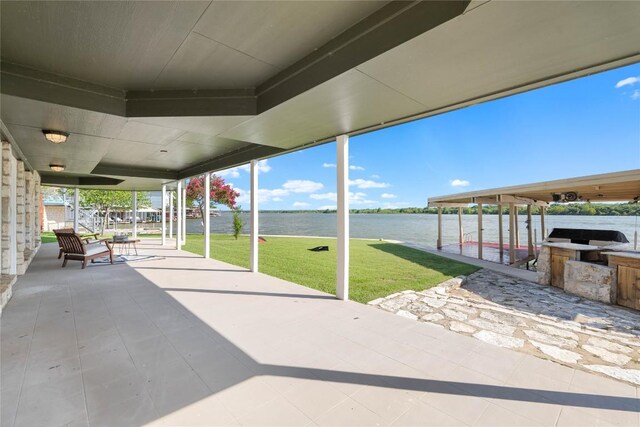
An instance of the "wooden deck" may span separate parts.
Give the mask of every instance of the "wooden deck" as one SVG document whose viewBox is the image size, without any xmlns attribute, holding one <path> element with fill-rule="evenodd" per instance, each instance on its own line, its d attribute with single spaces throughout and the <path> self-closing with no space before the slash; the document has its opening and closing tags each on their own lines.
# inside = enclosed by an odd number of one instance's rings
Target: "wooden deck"
<svg viewBox="0 0 640 427">
<path fill-rule="evenodd" d="M 500 252 L 498 243 L 485 243 L 483 245 L 483 254 L 482 259 L 487 261 L 504 264 L 505 265 L 510 265 L 509 246 L 508 244 L 504 244 L 504 249 L 502 255 Z M 457 244 L 447 245 L 443 246 L 440 251 L 448 253 L 453 253 L 472 258 L 478 259 L 478 242 L 466 242 L 461 245 Z M 515 248 L 516 262 L 526 260 L 528 256 L 528 247 L 520 245 Z"/>
</svg>

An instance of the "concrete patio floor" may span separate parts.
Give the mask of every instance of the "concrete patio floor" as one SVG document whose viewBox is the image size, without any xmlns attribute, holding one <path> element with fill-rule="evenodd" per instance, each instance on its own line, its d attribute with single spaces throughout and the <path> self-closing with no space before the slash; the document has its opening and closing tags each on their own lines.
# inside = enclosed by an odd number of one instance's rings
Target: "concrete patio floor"
<svg viewBox="0 0 640 427">
<path fill-rule="evenodd" d="M 640 426 L 640 388 L 481 342 L 434 325 L 415 322 L 365 305 L 340 301 L 317 291 L 213 260 L 159 246 L 159 240 L 148 239 L 140 245 L 141 252 L 158 258 L 116 265 L 95 264 L 82 271 L 77 261 L 61 269 L 56 244 L 44 244 L 27 273 L 18 280 L 13 297 L 2 314 L 1 341 L 1 426 L 124 425 L 497 425 L 585 426 L 594 425 Z"/>
</svg>

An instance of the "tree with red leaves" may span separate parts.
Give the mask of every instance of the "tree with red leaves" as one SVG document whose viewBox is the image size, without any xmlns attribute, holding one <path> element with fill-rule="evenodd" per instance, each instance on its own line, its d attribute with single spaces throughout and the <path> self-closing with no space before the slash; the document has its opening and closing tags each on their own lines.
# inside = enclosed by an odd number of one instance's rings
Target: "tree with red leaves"
<svg viewBox="0 0 640 427">
<path fill-rule="evenodd" d="M 238 209 L 235 198 L 239 197 L 239 193 L 233 189 L 231 185 L 225 183 L 224 179 L 215 175 L 211 175 L 210 186 L 210 199 L 212 205 L 223 205 L 232 210 Z M 204 218 L 205 198 L 205 176 L 199 176 L 190 180 L 186 188 L 187 204 L 192 206 L 196 204 L 203 220 L 210 220 Z"/>
</svg>

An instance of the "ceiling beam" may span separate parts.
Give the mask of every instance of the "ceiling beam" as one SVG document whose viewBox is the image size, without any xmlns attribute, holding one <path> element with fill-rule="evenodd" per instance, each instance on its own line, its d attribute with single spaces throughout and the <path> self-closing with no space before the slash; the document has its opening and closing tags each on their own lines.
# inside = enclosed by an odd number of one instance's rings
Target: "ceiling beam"
<svg viewBox="0 0 640 427">
<path fill-rule="evenodd" d="M 105 175 L 127 177 L 166 179 L 173 180 L 178 179 L 178 173 L 175 171 L 163 169 L 141 168 L 137 168 L 125 165 L 99 163 L 91 172 L 92 174 L 101 175 Z"/>
<path fill-rule="evenodd" d="M 193 91 L 187 90 L 139 91 L 127 91 L 126 112 L 126 117 L 162 117 L 185 116 L 252 116 L 257 114 L 257 104 L 254 88 L 247 89 L 230 89 Z"/>
<path fill-rule="evenodd" d="M 469 4 L 470 0 L 457 0 L 453 1 L 393 1 L 359 22 L 304 58 L 263 83 L 257 89 L 259 114 L 323 83 L 405 42 L 438 26 L 462 14 Z"/>
<path fill-rule="evenodd" d="M 102 177 L 98 176 L 92 177 L 66 176 L 49 174 L 41 174 L 41 182 L 43 185 L 62 186 L 72 187 L 81 186 L 115 186 L 123 182 L 124 180 L 106 177 Z"/>
<path fill-rule="evenodd" d="M 126 107 L 124 91 L 110 88 L 86 82 L 5 62 L 1 62 L 0 67 L 0 92 L 4 95 L 9 95 L 98 112 L 120 116 L 124 116 Z"/>
<path fill-rule="evenodd" d="M 252 160 L 260 159 L 284 153 L 286 151 L 280 148 L 260 145 L 253 145 L 209 160 L 194 166 L 181 170 L 178 174 L 178 179 L 188 178 L 208 172 L 213 172 L 245 164 L 249 163 Z"/>
</svg>

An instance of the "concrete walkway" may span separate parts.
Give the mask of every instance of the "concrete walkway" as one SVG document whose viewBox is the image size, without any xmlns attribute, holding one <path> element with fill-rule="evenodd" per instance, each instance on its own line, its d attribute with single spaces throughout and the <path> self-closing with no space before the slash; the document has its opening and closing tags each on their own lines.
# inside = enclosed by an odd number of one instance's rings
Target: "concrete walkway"
<svg viewBox="0 0 640 427">
<path fill-rule="evenodd" d="M 2 426 L 125 425 L 506 425 L 578 426 L 601 425 L 640 426 L 639 388 L 481 342 L 434 325 L 412 321 L 366 305 L 339 301 L 325 294 L 262 274 L 253 274 L 227 264 L 158 246 L 158 241 L 147 240 L 142 243 L 140 251 L 158 258 L 112 266 L 99 264 L 80 270 L 79 262 L 60 269 L 56 245 L 44 245 L 26 275 L 20 278 L 2 317 Z"/>
</svg>

